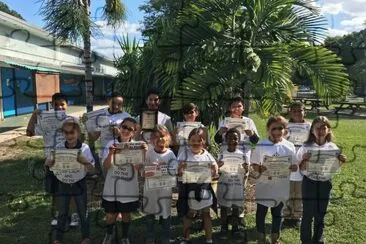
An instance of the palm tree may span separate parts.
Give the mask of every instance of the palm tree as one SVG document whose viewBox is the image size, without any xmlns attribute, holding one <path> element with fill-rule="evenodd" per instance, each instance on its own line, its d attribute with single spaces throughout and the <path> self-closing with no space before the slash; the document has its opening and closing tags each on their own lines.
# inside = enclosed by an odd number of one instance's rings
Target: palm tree
<svg viewBox="0 0 366 244">
<path fill-rule="evenodd" d="M 319 96 L 329 101 L 334 97 L 343 96 L 349 92 L 349 80 L 339 59 L 334 53 L 319 45 L 326 35 L 325 20 L 319 15 L 319 11 L 310 1 L 298 0 L 199 0 L 195 1 L 186 1 L 181 7 L 176 16 L 170 16 L 171 9 L 167 8 L 170 12 L 156 14 L 154 23 L 154 11 L 148 19 L 149 28 L 146 32 L 149 38 L 148 45 L 153 51 L 150 58 L 154 76 L 147 77 L 139 82 L 149 79 L 159 83 L 166 95 L 173 98 L 171 108 L 175 110 L 180 109 L 185 102 L 194 102 L 207 110 L 202 116 L 209 121 L 215 119 L 225 111 L 228 102 L 226 98 L 239 94 L 243 96 L 248 100 L 256 101 L 263 113 L 274 113 L 280 111 L 282 107 L 291 97 L 291 91 L 295 85 L 292 80 L 295 72 L 305 79 L 311 80 L 316 91 Z M 151 1 L 151 7 L 159 1 Z"/>
<path fill-rule="evenodd" d="M 75 41 L 82 39 L 84 51 L 85 76 L 86 98 L 86 104 L 87 112 L 93 111 L 93 93 L 91 49 L 90 40 L 92 31 L 96 31 L 97 27 L 91 19 L 90 12 L 90 0 L 42 0 L 41 13 L 44 17 L 44 21 L 46 22 L 45 29 L 58 39 L 65 40 L 69 39 Z M 108 25 L 116 26 L 122 22 L 125 18 L 125 8 L 120 0 L 105 0 L 103 16 Z"/>
</svg>

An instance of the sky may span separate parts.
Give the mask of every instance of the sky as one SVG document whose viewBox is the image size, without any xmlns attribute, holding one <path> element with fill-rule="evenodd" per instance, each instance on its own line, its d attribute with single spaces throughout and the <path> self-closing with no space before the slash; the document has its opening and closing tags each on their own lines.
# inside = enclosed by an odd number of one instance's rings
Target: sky
<svg viewBox="0 0 366 244">
<path fill-rule="evenodd" d="M 92 50 L 99 52 L 106 56 L 111 58 L 115 55 L 119 56 L 121 53 L 117 40 L 119 36 L 128 34 L 131 37 L 141 38 L 141 34 L 139 30 L 143 17 L 143 13 L 137 8 L 147 0 L 124 0 L 123 3 L 125 4 L 127 11 L 127 18 L 124 24 L 115 30 L 106 26 L 104 22 L 101 19 L 101 9 L 104 4 L 105 0 L 92 0 L 91 11 L 93 18 L 101 27 L 102 35 L 92 39 Z M 329 36 L 343 35 L 366 28 L 366 0 L 320 0 L 315 3 L 321 8 L 322 14 L 328 19 Z M 41 5 L 41 0 L 0 0 L 8 5 L 10 9 L 12 9 L 20 13 L 27 22 L 42 28 L 45 25 L 39 13 L 39 9 Z"/>
</svg>

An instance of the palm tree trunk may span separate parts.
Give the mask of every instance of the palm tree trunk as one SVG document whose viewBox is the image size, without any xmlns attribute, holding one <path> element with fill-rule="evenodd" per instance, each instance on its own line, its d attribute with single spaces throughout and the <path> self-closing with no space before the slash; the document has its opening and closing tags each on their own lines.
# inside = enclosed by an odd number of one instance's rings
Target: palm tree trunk
<svg viewBox="0 0 366 244">
<path fill-rule="evenodd" d="M 86 99 L 86 106 L 87 112 L 93 111 L 93 86 L 92 73 L 92 69 L 91 64 L 92 66 L 91 54 L 90 33 L 90 28 L 89 17 L 87 22 L 86 20 L 87 28 L 89 31 L 85 32 L 83 37 L 84 47 L 84 55 L 85 73 L 85 77 Z M 90 15 L 89 4 L 89 0 L 83 0 L 84 4 L 85 10 L 88 16 Z"/>
</svg>

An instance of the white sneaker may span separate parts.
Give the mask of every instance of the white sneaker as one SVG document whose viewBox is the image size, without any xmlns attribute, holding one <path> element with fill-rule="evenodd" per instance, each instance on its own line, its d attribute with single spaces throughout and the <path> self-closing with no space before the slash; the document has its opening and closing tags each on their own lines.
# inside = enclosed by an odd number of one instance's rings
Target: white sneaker
<svg viewBox="0 0 366 244">
<path fill-rule="evenodd" d="M 52 219 L 51 222 L 51 226 L 56 226 L 58 222 L 57 223 L 57 219 L 59 214 L 58 210 L 57 212 L 56 210 L 55 215 Z"/>
<path fill-rule="evenodd" d="M 77 213 L 73 213 L 71 216 L 70 225 L 70 227 L 74 227 L 79 226 L 79 224 L 80 220 L 78 215 Z"/>
<path fill-rule="evenodd" d="M 130 244 L 129 239 L 127 238 L 123 239 L 122 238 L 120 244 Z"/>
</svg>

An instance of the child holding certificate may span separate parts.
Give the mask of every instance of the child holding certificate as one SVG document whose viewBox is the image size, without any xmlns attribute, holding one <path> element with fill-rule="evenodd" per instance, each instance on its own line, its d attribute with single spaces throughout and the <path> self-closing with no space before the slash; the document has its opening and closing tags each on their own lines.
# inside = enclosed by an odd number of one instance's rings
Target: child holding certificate
<svg viewBox="0 0 366 244">
<path fill-rule="evenodd" d="M 85 179 L 86 171 L 92 171 L 94 167 L 94 159 L 88 145 L 83 143 L 78 139 L 81 133 L 79 123 L 73 120 L 67 119 L 62 123 L 62 130 L 65 140 L 66 141 L 56 145 L 55 157 L 49 156 L 44 164 L 51 168 L 49 169 L 54 171 L 58 181 L 58 187 L 57 191 L 59 199 L 57 227 L 52 230 L 52 243 L 56 244 L 62 241 L 69 210 L 69 203 L 71 199 L 75 200 L 80 221 L 81 228 L 82 244 L 86 244 L 90 243 L 90 236 L 89 223 L 87 211 L 87 188 Z M 64 155 L 62 158 L 58 158 L 58 154 L 62 151 Z M 73 154 L 76 150 L 78 154 Z"/>
<path fill-rule="evenodd" d="M 131 221 L 131 212 L 135 212 L 139 207 L 139 196 L 138 173 L 139 165 L 142 165 L 143 161 L 143 157 L 142 156 L 140 162 L 135 162 L 119 165 L 118 162 L 117 153 L 123 154 L 117 145 L 120 143 L 124 143 L 133 142 L 132 138 L 135 136 L 137 122 L 133 118 L 129 117 L 124 119 L 119 128 L 120 134 L 116 139 L 112 140 L 105 145 L 109 149 L 104 149 L 102 156 L 102 160 L 106 173 L 106 178 L 104 184 L 102 199 L 102 206 L 106 213 L 106 232 L 103 244 L 107 244 L 112 243 L 114 225 L 119 214 L 121 212 L 122 226 L 122 238 L 121 242 L 127 244 L 129 243 L 129 229 Z M 147 145 L 144 142 L 141 146 L 141 149 L 145 155 L 147 149 Z M 136 155 L 140 152 L 136 151 Z"/>
<path fill-rule="evenodd" d="M 211 183 L 211 178 L 217 176 L 217 163 L 211 154 L 205 149 L 206 141 L 206 131 L 202 128 L 196 128 L 191 131 L 188 138 L 189 150 L 185 153 L 180 154 L 178 157 L 180 163 L 178 168 L 179 176 L 183 177 L 183 182 L 180 186 L 178 203 L 177 204 L 178 212 L 183 215 L 183 230 L 184 240 L 180 243 L 184 244 L 190 242 L 190 228 L 194 217 L 198 215 L 202 216 L 203 220 L 203 225 L 205 232 L 206 243 L 212 243 L 212 223 L 210 213 L 210 207 L 216 208 L 216 198 L 210 183 Z"/>
<path fill-rule="evenodd" d="M 176 158 L 173 152 L 169 148 L 171 140 L 170 134 L 167 128 L 163 125 L 158 124 L 152 132 L 151 139 L 152 148 L 150 146 L 146 156 L 144 168 L 145 182 L 143 196 L 143 211 L 146 215 L 145 220 L 145 233 L 146 243 L 169 243 L 170 239 L 171 221 L 172 187 L 176 185 L 177 163 Z M 162 227 L 160 234 L 160 242 L 156 241 L 157 234 L 155 232 L 156 218 L 160 218 Z M 155 180 L 155 184 L 150 184 L 149 176 L 156 175 Z M 165 178 L 157 176 L 164 174 L 160 169 L 166 169 L 165 174 Z M 163 180 L 168 178 L 173 179 L 169 182 L 173 184 L 168 184 L 168 182 Z M 147 171 L 147 167 L 154 169 Z"/>
<path fill-rule="evenodd" d="M 240 125 L 234 126 L 241 130 L 241 140 L 245 143 L 243 151 L 246 152 L 250 150 L 249 145 L 248 147 L 249 142 L 255 145 L 259 140 L 259 135 L 253 120 L 247 117 L 243 116 L 244 109 L 244 101 L 241 97 L 237 97 L 232 100 L 229 108 L 230 112 L 230 116 L 224 119 L 224 121 L 220 121 L 219 126 L 219 130 L 216 134 L 214 138 L 215 142 L 219 144 L 223 143 L 225 138 L 225 134 L 229 128 L 230 124 L 230 120 L 235 121 L 235 123 L 241 123 Z"/>
<path fill-rule="evenodd" d="M 88 136 L 89 140 L 94 141 L 100 138 L 100 143 L 101 149 L 99 152 L 99 161 L 102 162 L 102 156 L 104 149 L 108 150 L 107 143 L 117 138 L 120 134 L 119 126 L 124 119 L 131 116 L 128 113 L 123 111 L 123 104 L 124 100 L 122 96 L 119 92 L 114 92 L 109 96 L 107 98 L 108 108 L 100 110 L 99 119 L 95 121 L 96 125 L 93 128 L 93 130 L 88 129 Z M 104 170 L 103 166 L 101 169 Z M 105 118 L 105 121 L 102 119 Z M 87 116 L 83 116 L 84 118 Z"/>
<path fill-rule="evenodd" d="M 261 141 L 256 145 L 256 147 L 251 156 L 251 162 L 253 170 L 257 174 L 256 179 L 256 187 L 255 185 L 257 207 L 256 214 L 256 226 L 258 234 L 257 241 L 262 244 L 266 243 L 265 230 L 265 219 L 268 209 L 271 208 L 272 219 L 271 242 L 274 243 L 280 243 L 279 241 L 282 215 L 282 209 L 289 196 L 289 181 L 290 171 L 295 172 L 298 168 L 296 163 L 296 152 L 294 144 L 283 138 L 287 127 L 287 122 L 282 116 L 270 117 L 266 126 L 267 128 L 268 138 Z"/>
<path fill-rule="evenodd" d="M 198 121 L 197 121 L 199 114 L 198 106 L 193 103 L 190 103 L 185 105 L 182 109 L 184 122 L 178 122 L 173 134 L 173 143 L 175 151 L 175 152 L 179 151 L 177 155 L 180 155 L 183 151 L 187 150 L 187 142 L 188 136 L 191 130 L 195 128 L 201 127 L 205 127 Z M 208 135 L 206 141 L 208 146 L 209 140 Z"/>
<path fill-rule="evenodd" d="M 324 225 L 325 225 L 324 220 L 329 202 L 331 189 L 332 189 L 332 176 L 333 172 L 332 168 L 336 170 L 346 161 L 345 155 L 339 153 L 339 149 L 332 141 L 332 132 L 329 120 L 324 116 L 318 116 L 313 121 L 311 126 L 309 138 L 297 152 L 297 157 L 300 162 L 300 169 L 304 175 L 302 185 L 303 219 L 302 217 L 300 236 L 302 244 L 313 243 L 324 243 L 323 237 Z M 319 169 L 313 168 L 310 167 L 319 164 Z M 314 219 L 314 233 L 312 233 L 312 223 Z"/>
<path fill-rule="evenodd" d="M 240 150 L 236 149 L 240 141 L 240 133 L 237 129 L 233 128 L 227 131 L 225 135 L 225 140 L 227 143 L 227 149 L 220 155 L 218 164 L 219 168 L 220 176 L 218 183 L 217 194 L 217 199 L 220 206 L 221 228 L 220 239 L 227 239 L 229 219 L 228 216 L 230 211 L 231 213 L 232 234 L 238 237 L 243 237 L 243 232 L 239 230 L 240 222 L 240 215 L 243 211 L 244 199 L 244 178 L 248 169 L 248 165 L 244 153 Z"/>
<path fill-rule="evenodd" d="M 289 105 L 289 113 L 288 134 L 286 135 L 286 139 L 294 144 L 297 151 L 308 138 L 310 131 L 311 123 L 305 120 L 305 107 L 303 103 L 299 102 L 294 102 Z M 299 227 L 301 222 L 302 212 L 302 192 L 301 194 L 302 180 L 303 177 L 298 168 L 297 172 L 292 172 L 290 176 L 290 198 L 287 202 L 284 207 L 284 218 L 283 225 L 290 227 Z"/>
<path fill-rule="evenodd" d="M 57 144 L 65 140 L 61 129 L 57 129 L 56 131 L 43 131 L 40 124 L 37 117 L 41 115 L 42 111 L 38 109 L 33 112 L 28 124 L 26 131 L 26 136 L 42 135 L 44 143 L 44 157 L 47 158 L 54 149 Z M 51 172 L 47 166 L 45 169 L 46 173 L 45 180 L 45 189 L 47 193 L 52 194 L 52 201 L 51 206 L 53 211 L 52 216 L 51 225 L 56 227 L 57 223 L 57 217 L 59 213 L 55 210 L 58 203 L 58 199 L 55 193 L 57 189 L 57 180 L 55 176 L 52 171 Z M 78 119 L 74 117 L 65 115 L 68 105 L 68 100 L 65 94 L 59 93 L 55 93 L 52 97 L 52 107 L 55 113 L 51 116 L 57 116 L 56 122 L 60 122 L 62 119 L 71 118 L 77 121 Z M 70 204 L 71 217 L 70 220 L 70 227 L 74 227 L 79 225 L 79 218 L 76 212 L 75 202 L 72 200 Z M 56 114 L 59 110 L 61 114 Z"/>
</svg>

